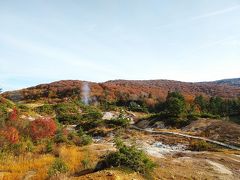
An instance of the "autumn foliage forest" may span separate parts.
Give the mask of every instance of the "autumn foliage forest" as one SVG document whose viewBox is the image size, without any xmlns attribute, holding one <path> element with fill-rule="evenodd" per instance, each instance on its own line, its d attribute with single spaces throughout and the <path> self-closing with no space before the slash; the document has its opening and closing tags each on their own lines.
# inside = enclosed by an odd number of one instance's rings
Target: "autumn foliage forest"
<svg viewBox="0 0 240 180">
<path fill-rule="evenodd" d="M 119 80 L 114 81 L 110 81 L 103 83 L 95 83 L 89 82 L 91 89 L 91 97 L 95 97 L 97 101 L 98 100 L 102 100 L 115 101 L 119 99 L 129 99 L 133 100 L 142 99 L 149 101 L 149 104 L 154 103 L 158 100 L 162 100 L 166 98 L 168 92 L 174 91 L 178 91 L 182 93 L 187 101 L 192 101 L 196 95 L 202 95 L 206 97 L 218 96 L 224 98 L 233 98 L 238 97 L 240 93 L 240 89 L 238 87 L 225 84 L 220 84 L 212 82 L 194 83 L 189 83 L 176 81 L 164 80 L 135 81 Z M 81 94 L 81 90 L 83 81 L 73 80 L 62 80 L 64 81 L 59 81 L 48 84 L 42 84 L 37 86 L 24 89 L 17 91 L 7 92 L 3 94 L 3 96 L 16 101 L 25 100 L 39 100 L 43 99 L 50 100 L 67 98 L 77 96 Z"/>
</svg>

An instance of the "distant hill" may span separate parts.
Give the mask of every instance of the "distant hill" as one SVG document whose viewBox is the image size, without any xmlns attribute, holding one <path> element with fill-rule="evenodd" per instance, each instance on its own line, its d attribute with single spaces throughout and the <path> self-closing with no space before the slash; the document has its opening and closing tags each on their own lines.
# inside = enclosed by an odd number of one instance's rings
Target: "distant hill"
<svg viewBox="0 0 240 180">
<path fill-rule="evenodd" d="M 234 78 L 232 79 L 226 79 L 215 81 L 217 84 L 222 84 L 229 85 L 233 86 L 240 87 L 240 78 Z"/>
<path fill-rule="evenodd" d="M 114 80 L 101 83 L 88 82 L 90 89 L 90 96 L 92 100 L 99 101 L 106 100 L 111 101 L 122 100 L 143 100 L 149 104 L 155 104 L 158 100 L 162 100 L 166 98 L 168 91 L 180 91 L 185 97 L 189 101 L 193 100 L 196 95 L 202 95 L 206 97 L 219 96 L 225 98 L 234 98 L 240 96 L 240 87 L 230 85 L 227 83 L 221 83 L 220 81 L 212 82 L 208 82 L 194 83 L 184 82 L 169 80 Z M 60 81 L 54 82 L 53 83 L 37 85 L 37 86 L 15 91 L 13 91 L 2 93 L 5 97 L 15 101 L 25 101 L 46 100 L 51 102 L 57 101 L 61 101 L 70 98 L 81 97 L 82 89 L 84 81 L 74 80 L 64 80 Z"/>
</svg>

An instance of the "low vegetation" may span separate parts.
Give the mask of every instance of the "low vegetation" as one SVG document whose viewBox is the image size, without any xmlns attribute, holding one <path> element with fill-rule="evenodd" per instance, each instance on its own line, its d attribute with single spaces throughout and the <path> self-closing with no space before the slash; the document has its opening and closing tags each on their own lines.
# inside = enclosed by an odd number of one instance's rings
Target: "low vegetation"
<svg viewBox="0 0 240 180">
<path fill-rule="evenodd" d="M 116 118 L 106 121 L 106 124 L 110 126 L 111 127 L 121 127 L 125 128 L 129 126 L 130 122 L 130 119 L 125 117 L 121 114 L 120 114 L 118 118 Z"/>
<path fill-rule="evenodd" d="M 189 150 L 194 151 L 216 151 L 217 148 L 215 148 L 217 147 L 211 144 L 206 142 L 207 141 L 201 140 L 193 140 L 190 142 L 189 149 Z"/>
<path fill-rule="evenodd" d="M 61 159 L 60 158 L 56 158 L 52 164 L 48 171 L 48 176 L 50 177 L 55 176 L 59 174 L 67 173 L 68 171 L 68 167 L 65 162 Z"/>
<path fill-rule="evenodd" d="M 128 168 L 134 171 L 139 172 L 146 175 L 147 174 L 151 173 L 156 165 L 155 165 L 153 161 L 150 160 L 147 156 L 142 150 L 138 150 L 135 146 L 127 146 L 119 139 L 115 139 L 115 145 L 117 149 L 117 151 L 115 152 L 113 152 L 105 156 L 104 160 L 100 162 L 100 168 L 119 167 L 123 167 Z"/>
</svg>

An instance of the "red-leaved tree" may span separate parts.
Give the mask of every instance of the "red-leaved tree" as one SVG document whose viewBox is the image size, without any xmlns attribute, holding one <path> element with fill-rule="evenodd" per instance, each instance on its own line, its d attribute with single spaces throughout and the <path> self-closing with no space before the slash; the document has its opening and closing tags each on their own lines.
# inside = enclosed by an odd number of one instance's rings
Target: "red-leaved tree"
<svg viewBox="0 0 240 180">
<path fill-rule="evenodd" d="M 54 136 L 57 129 L 57 126 L 54 120 L 50 118 L 40 118 L 35 120 L 30 123 L 30 133 L 31 137 L 35 140 L 39 140 L 45 138 Z"/>
<path fill-rule="evenodd" d="M 12 112 L 10 112 L 9 116 L 9 120 L 14 121 L 16 121 L 18 117 L 18 112 L 16 108 L 14 108 Z"/>
<path fill-rule="evenodd" d="M 1 142 L 2 140 L 1 144 L 5 142 L 7 142 L 13 144 L 17 143 L 19 140 L 19 134 L 18 130 L 14 127 L 7 127 L 5 128 L 1 130 L 0 129 Z"/>
</svg>

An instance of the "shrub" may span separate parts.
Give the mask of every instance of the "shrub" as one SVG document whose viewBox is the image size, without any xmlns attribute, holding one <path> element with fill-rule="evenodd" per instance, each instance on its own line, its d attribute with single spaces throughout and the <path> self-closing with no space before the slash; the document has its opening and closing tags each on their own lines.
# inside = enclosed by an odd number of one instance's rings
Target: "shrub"
<svg viewBox="0 0 240 180">
<path fill-rule="evenodd" d="M 9 114 L 8 120 L 9 119 L 11 121 L 16 121 L 18 118 L 18 112 L 16 108 L 17 107 L 13 108 L 13 109 Z"/>
<path fill-rule="evenodd" d="M 27 139 L 25 142 L 25 147 L 27 152 L 33 152 L 34 148 L 35 148 L 33 142 L 32 143 L 31 139 Z"/>
<path fill-rule="evenodd" d="M 49 178 L 50 177 L 51 177 L 55 175 L 68 172 L 68 167 L 64 161 L 62 159 L 58 158 L 56 159 L 55 159 L 50 168 L 48 171 Z"/>
<path fill-rule="evenodd" d="M 54 106 L 54 108 L 56 112 L 57 115 L 64 114 L 73 114 L 78 113 L 78 106 L 76 104 L 72 103 L 60 103 L 62 104 L 58 104 Z"/>
<path fill-rule="evenodd" d="M 78 128 L 76 129 L 81 128 L 85 131 L 87 131 L 93 129 L 97 127 L 100 127 L 104 125 L 104 121 L 102 120 L 91 120 L 87 121 L 84 121 L 80 122 L 80 124 L 75 128 Z"/>
<path fill-rule="evenodd" d="M 15 144 L 13 144 L 9 146 L 11 150 L 11 152 L 15 154 L 15 155 L 19 155 L 23 154 L 27 152 L 33 152 L 34 148 L 34 146 L 33 142 L 29 139 L 22 138 L 21 141 Z"/>
<path fill-rule="evenodd" d="M 15 144 L 16 143 L 19 141 L 19 133 L 17 129 L 13 127 L 7 127 L 5 128 L 0 130 L 0 145 L 3 145 L 5 143 Z"/>
<path fill-rule="evenodd" d="M 83 145 L 81 143 L 81 139 L 78 135 L 77 132 L 73 131 L 70 131 L 67 136 L 67 141 L 68 139 L 67 143 L 69 144 L 73 144 L 78 146 Z"/>
<path fill-rule="evenodd" d="M 78 131 L 77 132 L 78 136 L 80 137 L 84 135 L 85 134 L 82 128 L 83 127 L 79 127 Z"/>
<path fill-rule="evenodd" d="M 209 113 L 204 113 L 200 115 L 202 119 L 203 118 L 206 118 L 217 119 L 221 117 L 218 115 L 213 115 Z"/>
<path fill-rule="evenodd" d="M 90 161 L 88 161 L 90 160 L 86 158 L 81 161 L 81 162 L 85 169 L 89 168 Z"/>
<path fill-rule="evenodd" d="M 12 153 L 16 156 L 18 156 L 24 154 L 26 151 L 25 143 L 24 142 L 20 142 L 18 143 L 9 145 L 10 154 L 11 153 Z"/>
<path fill-rule="evenodd" d="M 0 127 L 3 127 L 4 126 L 6 121 L 8 117 L 7 109 L 4 105 L 0 103 Z"/>
<path fill-rule="evenodd" d="M 174 127 L 179 128 L 185 127 L 186 126 L 190 124 L 191 122 L 191 121 L 187 119 L 177 118 L 172 117 L 171 119 L 171 117 L 164 120 L 165 121 L 165 125 Z"/>
<path fill-rule="evenodd" d="M 121 116 L 115 119 L 107 120 L 106 119 L 106 123 L 110 125 L 111 126 L 117 126 L 124 127 L 128 127 L 130 123 L 130 119 L 129 118 L 121 117 Z"/>
<path fill-rule="evenodd" d="M 189 114 L 188 113 L 187 118 L 188 120 L 193 121 L 198 120 L 199 116 L 199 114 L 191 114 L 193 113 Z"/>
<path fill-rule="evenodd" d="M 152 171 L 155 166 L 155 165 L 146 155 L 142 150 L 138 150 L 135 146 L 128 146 L 124 145 L 122 141 L 118 139 L 115 139 L 115 145 L 117 149 L 117 151 L 115 152 L 113 152 L 107 155 L 103 161 L 101 162 L 100 163 L 107 168 L 112 167 L 126 167 L 131 169 L 137 172 L 144 173 L 142 174 L 147 174 Z"/>
<path fill-rule="evenodd" d="M 215 150 L 215 147 L 211 144 L 210 144 L 203 140 L 194 140 L 190 142 L 189 149 L 193 151 L 211 151 Z"/>
<path fill-rule="evenodd" d="M 92 141 L 93 141 L 91 136 L 84 134 L 86 135 L 81 136 L 81 144 L 83 145 L 87 145 L 92 143 Z"/>
<path fill-rule="evenodd" d="M 59 129 L 56 133 L 55 137 L 54 138 L 54 142 L 59 143 L 63 143 L 68 142 L 67 135 L 68 134 L 64 132 L 64 129 L 60 130 Z"/>
<path fill-rule="evenodd" d="M 83 115 L 83 119 L 88 120 L 94 120 L 101 119 L 103 116 L 101 112 L 99 110 L 95 109 L 89 109 L 87 113 Z"/>
<path fill-rule="evenodd" d="M 101 107 L 101 110 L 106 111 L 116 111 L 117 109 L 116 103 L 114 102 L 110 102 L 105 99 L 103 101 L 102 99 L 100 103 Z"/>
<path fill-rule="evenodd" d="M 35 140 L 39 140 L 44 138 L 48 138 L 54 136 L 57 129 L 57 126 L 54 120 L 50 118 L 40 118 L 35 120 L 30 123 L 30 133 L 31 137 Z"/>
<path fill-rule="evenodd" d="M 23 104 L 17 104 L 18 109 L 22 112 L 28 112 L 29 111 L 29 107 Z"/>
<path fill-rule="evenodd" d="M 45 105 L 41 106 L 35 108 L 36 112 L 40 113 L 38 114 L 49 115 L 54 113 L 54 111 L 53 106 L 48 104 L 43 104 Z"/>
<path fill-rule="evenodd" d="M 46 144 L 46 148 L 45 146 L 46 150 L 46 152 L 49 153 L 53 151 L 53 142 L 50 140 L 48 140 Z"/>
<path fill-rule="evenodd" d="M 79 114 L 60 114 L 56 117 L 58 121 L 59 122 L 65 124 L 75 124 L 79 123 L 80 120 L 81 122 L 82 116 Z"/>
<path fill-rule="evenodd" d="M 17 156 L 21 155 L 27 152 L 33 152 L 34 148 L 34 146 L 31 140 L 29 139 L 21 138 L 21 140 L 19 140 L 19 141 L 15 143 L 11 143 L 7 142 L 4 144 L 3 145 L 2 143 L 1 152 L 3 152 Z"/>
<path fill-rule="evenodd" d="M 141 106 L 141 105 L 133 101 L 132 100 L 129 104 L 129 110 L 139 112 L 148 112 L 147 108 L 145 106 Z"/>
</svg>

